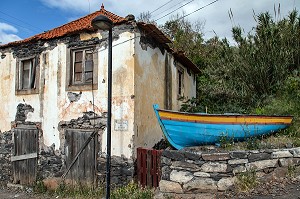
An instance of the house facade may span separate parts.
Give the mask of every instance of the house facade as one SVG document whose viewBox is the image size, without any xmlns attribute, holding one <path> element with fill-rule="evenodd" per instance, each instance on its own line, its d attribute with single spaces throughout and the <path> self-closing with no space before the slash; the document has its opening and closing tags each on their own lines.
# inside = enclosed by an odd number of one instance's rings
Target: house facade
<svg viewBox="0 0 300 199">
<path fill-rule="evenodd" d="M 112 75 L 112 155 L 134 160 L 137 147 L 153 147 L 163 136 L 152 107 L 153 104 L 159 104 L 161 108 L 180 110 L 180 98 L 190 98 L 196 96 L 196 75 L 200 70 L 181 52 L 175 52 L 167 46 L 171 41 L 154 25 L 135 21 L 132 16 L 120 17 L 106 10 L 102 4 L 100 10 L 74 21 L 48 31 L 23 40 L 10 43 L 0 46 L 0 52 L 3 56 L 0 60 L 0 89 L 1 93 L 0 102 L 3 106 L 0 110 L 0 134 L 11 132 L 13 147 L 22 147 L 22 141 L 18 145 L 16 140 L 25 135 L 22 131 L 16 136 L 16 129 L 39 129 L 35 137 L 37 144 L 37 157 L 28 152 L 40 162 L 41 151 L 49 151 L 49 148 L 64 159 L 70 151 L 72 143 L 69 139 L 85 139 L 80 137 L 73 137 L 72 132 L 90 132 L 96 129 L 98 146 L 96 153 L 106 153 L 106 132 L 105 127 L 107 107 L 107 68 L 108 59 L 107 42 L 108 32 L 94 29 L 91 25 L 91 20 L 101 14 L 106 16 L 114 22 L 113 32 Z M 15 154 L 10 155 L 16 160 L 19 156 L 15 150 Z"/>
</svg>

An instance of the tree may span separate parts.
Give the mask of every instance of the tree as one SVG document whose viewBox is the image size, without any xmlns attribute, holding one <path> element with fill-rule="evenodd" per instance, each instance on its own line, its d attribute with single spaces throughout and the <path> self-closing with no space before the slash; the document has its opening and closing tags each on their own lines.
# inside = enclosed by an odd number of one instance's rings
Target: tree
<svg viewBox="0 0 300 199">
<path fill-rule="evenodd" d="M 198 21 L 194 23 L 192 23 L 179 15 L 178 15 L 171 17 L 171 19 L 167 21 L 164 25 L 160 27 L 165 34 L 169 36 L 169 37 L 172 41 L 171 47 L 176 51 L 181 51 L 185 52 L 188 57 L 197 65 L 200 66 L 201 58 L 201 48 L 203 41 L 204 41 L 202 32 L 201 32 L 203 28 L 203 22 Z"/>
</svg>

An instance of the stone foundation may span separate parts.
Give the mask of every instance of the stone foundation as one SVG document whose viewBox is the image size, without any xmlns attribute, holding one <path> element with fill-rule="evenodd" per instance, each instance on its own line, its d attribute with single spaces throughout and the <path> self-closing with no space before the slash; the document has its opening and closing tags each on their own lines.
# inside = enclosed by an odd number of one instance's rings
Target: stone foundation
<svg viewBox="0 0 300 199">
<path fill-rule="evenodd" d="M 219 191 L 224 191 L 230 189 L 234 184 L 236 180 L 236 175 L 248 171 L 255 170 L 257 176 L 271 180 L 277 177 L 286 177 L 280 174 L 286 175 L 287 167 L 295 165 L 300 165 L 300 146 L 299 148 L 283 149 L 273 149 L 245 151 L 217 152 L 200 152 L 167 150 L 163 151 L 162 156 L 161 163 L 162 177 L 159 186 L 161 193 L 193 194 L 198 193 L 215 193 Z"/>
<path fill-rule="evenodd" d="M 12 166 L 10 161 L 11 153 L 13 146 L 12 137 L 12 133 L 11 131 L 7 131 L 7 132 L 0 133 L 0 166 L 1 170 L 0 175 L 0 185 L 6 185 L 7 183 L 12 181 Z"/>
<path fill-rule="evenodd" d="M 132 160 L 128 159 L 123 156 L 122 157 L 118 156 L 112 156 L 111 159 L 111 185 L 113 188 L 127 185 L 129 182 L 133 181 L 134 177 L 134 164 Z M 106 155 L 104 154 L 100 156 L 98 162 L 97 170 L 98 172 L 98 180 L 100 184 L 105 185 L 106 173 Z"/>
</svg>

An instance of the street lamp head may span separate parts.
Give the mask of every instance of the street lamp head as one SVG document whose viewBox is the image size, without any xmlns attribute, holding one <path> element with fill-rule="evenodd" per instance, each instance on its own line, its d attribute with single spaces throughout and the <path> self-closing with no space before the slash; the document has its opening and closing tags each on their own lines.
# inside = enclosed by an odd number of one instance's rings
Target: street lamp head
<svg viewBox="0 0 300 199">
<path fill-rule="evenodd" d="M 103 15 L 98 15 L 100 16 L 96 16 L 91 22 L 91 23 L 93 27 L 93 28 L 103 30 L 111 30 L 113 26 L 113 22 L 107 17 Z"/>
<path fill-rule="evenodd" d="M 2 59 L 4 59 L 6 56 L 2 51 L 1 58 Z"/>
</svg>

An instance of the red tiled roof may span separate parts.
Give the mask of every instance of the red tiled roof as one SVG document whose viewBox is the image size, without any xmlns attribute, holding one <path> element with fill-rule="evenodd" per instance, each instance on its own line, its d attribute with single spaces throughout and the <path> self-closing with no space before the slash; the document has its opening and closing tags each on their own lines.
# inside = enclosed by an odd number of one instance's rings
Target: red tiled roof
<svg viewBox="0 0 300 199">
<path fill-rule="evenodd" d="M 164 35 L 164 33 L 157 28 L 154 24 L 149 24 L 142 22 L 138 22 L 137 25 L 145 31 L 147 35 L 152 36 L 160 43 L 164 44 L 167 43 L 171 43 L 172 41 Z"/>
<path fill-rule="evenodd" d="M 96 16 L 101 15 L 107 16 L 115 25 L 126 23 L 127 19 L 114 14 L 104 9 L 103 3 L 100 10 L 78 19 L 43 33 L 32 36 L 23 40 L 17 41 L 2 45 L 0 45 L 0 48 L 3 48 L 36 41 L 41 40 L 47 40 L 61 37 L 74 34 L 85 31 L 93 31 L 94 29 L 91 24 L 91 22 Z M 184 54 L 183 52 L 175 52 L 166 44 L 171 42 L 171 40 L 163 34 L 163 32 L 158 29 L 155 25 L 151 24 L 147 24 L 139 21 L 136 25 L 145 31 L 146 35 L 151 36 L 157 40 L 157 42 L 161 43 L 169 52 L 171 52 L 178 61 L 184 63 L 196 73 L 200 72 L 199 68 L 192 63 Z"/>
<path fill-rule="evenodd" d="M 186 56 L 183 51 L 176 51 L 178 52 L 172 51 L 172 53 L 175 59 L 177 60 L 184 65 L 188 67 L 196 74 L 200 73 L 201 72 L 199 68 L 188 58 Z"/>
<path fill-rule="evenodd" d="M 88 30 L 93 30 L 93 28 L 91 24 L 92 19 L 99 15 L 104 15 L 108 17 L 109 19 L 113 21 L 114 25 L 125 23 L 127 20 L 124 18 L 114 14 L 104 9 L 103 3 L 100 10 L 83 17 L 53 29 L 43 33 L 35 35 L 26 39 L 9 43 L 1 46 L 0 47 L 5 47 L 12 46 L 16 45 L 33 41 L 41 40 L 45 40 L 57 38 L 67 35 L 68 35 Z"/>
</svg>

